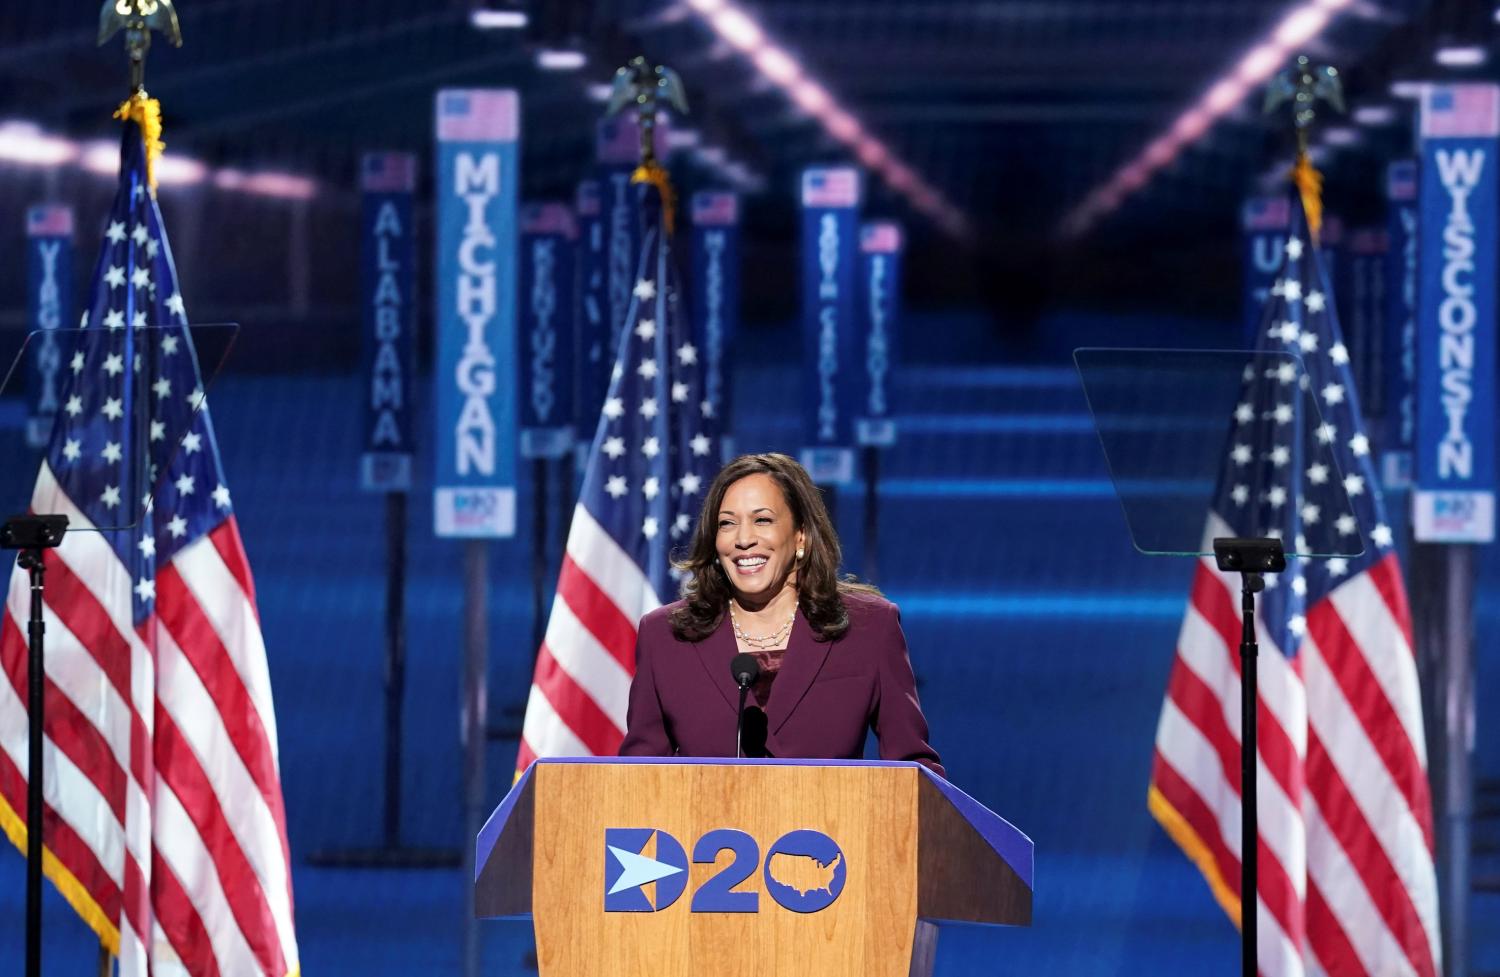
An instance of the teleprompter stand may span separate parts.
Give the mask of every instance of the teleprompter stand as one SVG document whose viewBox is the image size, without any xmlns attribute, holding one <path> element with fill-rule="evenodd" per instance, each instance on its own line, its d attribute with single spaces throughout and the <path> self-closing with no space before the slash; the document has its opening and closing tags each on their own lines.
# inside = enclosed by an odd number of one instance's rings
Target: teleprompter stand
<svg viewBox="0 0 1500 977">
<path fill-rule="evenodd" d="M 1257 899 L 1253 894 L 1258 892 L 1257 751 L 1258 647 L 1254 623 L 1255 595 L 1265 589 L 1264 573 L 1281 573 L 1286 567 L 1286 559 L 1280 540 L 1273 538 L 1229 538 L 1214 538 L 1213 549 L 1220 571 L 1240 573 L 1242 583 L 1241 595 L 1242 629 L 1239 652 L 1241 665 L 1241 894 L 1242 973 L 1247 977 L 1256 977 L 1258 972 L 1257 949 Z"/>
<path fill-rule="evenodd" d="M 43 802 L 44 670 L 43 661 L 45 626 L 44 620 L 45 550 L 58 547 L 69 524 L 66 515 L 25 515 L 13 517 L 0 526 L 0 548 L 19 551 L 17 564 L 28 572 L 31 598 L 28 625 L 27 709 L 28 716 L 26 917 L 26 977 L 41 977 L 41 894 L 43 835 Z"/>
</svg>

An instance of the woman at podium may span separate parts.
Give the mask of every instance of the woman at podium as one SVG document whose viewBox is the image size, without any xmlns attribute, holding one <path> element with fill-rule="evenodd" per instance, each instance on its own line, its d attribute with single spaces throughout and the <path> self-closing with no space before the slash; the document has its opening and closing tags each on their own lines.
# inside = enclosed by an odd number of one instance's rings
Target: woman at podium
<svg viewBox="0 0 1500 977">
<path fill-rule="evenodd" d="M 804 468 L 786 454 L 743 455 L 724 467 L 710 486 L 686 557 L 676 564 L 685 575 L 681 599 L 650 612 L 640 621 L 625 735 L 619 754 L 642 756 L 734 756 L 740 689 L 730 665 L 740 653 L 755 656 L 760 672 L 749 692 L 743 735 L 744 755 L 818 759 L 861 759 L 867 730 L 875 730 L 881 759 L 915 760 L 942 774 L 919 703 L 898 610 L 873 587 L 838 578 L 841 549 L 822 497 Z"/>
</svg>

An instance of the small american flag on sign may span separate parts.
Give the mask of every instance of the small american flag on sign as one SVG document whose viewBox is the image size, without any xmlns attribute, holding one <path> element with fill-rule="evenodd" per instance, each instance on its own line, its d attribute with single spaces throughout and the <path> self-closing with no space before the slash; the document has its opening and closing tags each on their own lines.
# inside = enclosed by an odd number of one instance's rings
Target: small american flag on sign
<svg viewBox="0 0 1500 977">
<path fill-rule="evenodd" d="M 738 197 L 734 193 L 718 191 L 706 191 L 693 194 L 692 202 L 692 222 L 699 226 L 732 226 L 738 222 Z"/>
<path fill-rule="evenodd" d="M 579 217 L 595 217 L 601 213 L 600 183 L 596 180 L 585 180 L 579 183 L 576 193 L 575 209 Z"/>
<path fill-rule="evenodd" d="M 73 234 L 73 210 L 68 206 L 47 204 L 31 206 L 27 212 L 27 237 L 68 237 Z"/>
<path fill-rule="evenodd" d="M 809 169 L 802 174 L 802 202 L 803 206 L 841 208 L 858 206 L 860 197 L 860 183 L 858 170 L 847 167 Z"/>
<path fill-rule="evenodd" d="M 1387 172 L 1387 198 L 1392 201 L 1414 201 L 1417 197 L 1417 163 L 1413 160 L 1398 160 L 1389 164 Z"/>
<path fill-rule="evenodd" d="M 861 252 L 866 253 L 882 253 L 886 254 L 898 252 L 902 246 L 902 231 L 898 224 L 888 221 L 877 221 L 865 224 L 861 230 Z"/>
<path fill-rule="evenodd" d="M 557 202 L 530 203 L 523 207 L 520 218 L 520 228 L 522 233 L 531 234 L 554 234 L 572 238 L 576 237 L 576 227 L 572 213 L 565 204 Z"/>
<path fill-rule="evenodd" d="M 1286 197 L 1279 196 L 1257 197 L 1247 200 L 1243 208 L 1242 219 L 1243 229 L 1249 231 L 1276 230 L 1285 230 L 1290 222 L 1290 208 Z"/>
<path fill-rule="evenodd" d="M 361 189 L 367 192 L 383 193 L 398 192 L 411 192 L 415 186 L 416 162 L 413 154 L 402 152 L 372 152 L 364 154 L 361 165 Z"/>
<path fill-rule="evenodd" d="M 1493 137 L 1500 134 L 1500 85 L 1475 83 L 1432 86 L 1428 88 L 1424 96 L 1420 132 L 1421 137 Z"/>
<path fill-rule="evenodd" d="M 519 107 L 517 93 L 513 90 L 491 89 L 441 90 L 437 96 L 437 137 L 439 141 L 505 141 L 517 139 L 519 125 Z"/>
</svg>

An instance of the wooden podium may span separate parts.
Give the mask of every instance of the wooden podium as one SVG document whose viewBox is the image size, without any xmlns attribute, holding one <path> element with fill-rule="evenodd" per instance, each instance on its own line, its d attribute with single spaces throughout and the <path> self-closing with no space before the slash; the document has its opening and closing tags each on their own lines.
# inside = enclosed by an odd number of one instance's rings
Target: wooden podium
<svg viewBox="0 0 1500 977">
<path fill-rule="evenodd" d="M 477 836 L 475 914 L 481 918 L 533 918 L 541 977 L 778 977 L 924 977 L 932 972 L 938 921 L 1030 925 L 1034 845 L 1024 834 L 952 785 L 914 762 L 622 758 L 538 760 L 518 781 Z"/>
</svg>

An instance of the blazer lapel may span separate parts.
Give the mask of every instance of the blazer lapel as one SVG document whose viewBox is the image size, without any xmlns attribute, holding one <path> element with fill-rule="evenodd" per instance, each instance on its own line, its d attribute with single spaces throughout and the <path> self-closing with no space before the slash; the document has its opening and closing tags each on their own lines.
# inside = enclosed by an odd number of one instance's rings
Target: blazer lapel
<svg viewBox="0 0 1500 977">
<path fill-rule="evenodd" d="M 771 734 L 777 732 L 800 703 L 816 678 L 832 648 L 833 642 L 817 640 L 805 617 L 799 611 L 793 626 L 783 663 L 772 687 L 767 710 L 768 729 Z M 727 674 L 727 664 L 723 667 Z"/>
<path fill-rule="evenodd" d="M 697 659 L 706 672 L 711 683 L 717 688 L 732 712 L 738 707 L 738 687 L 730 674 L 730 663 L 737 652 L 737 647 L 727 611 L 718 627 L 709 635 L 697 644 Z"/>
</svg>

